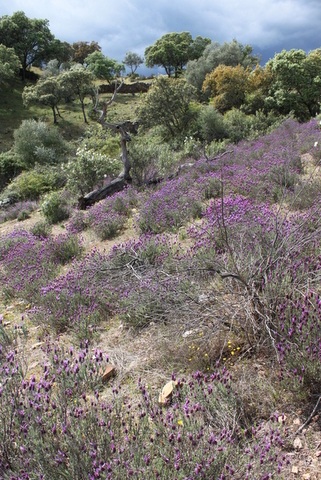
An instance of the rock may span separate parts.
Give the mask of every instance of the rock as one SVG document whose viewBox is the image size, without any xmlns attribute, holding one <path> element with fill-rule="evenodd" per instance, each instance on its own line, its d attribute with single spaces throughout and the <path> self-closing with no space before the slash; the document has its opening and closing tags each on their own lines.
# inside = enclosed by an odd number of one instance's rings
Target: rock
<svg viewBox="0 0 321 480">
<path fill-rule="evenodd" d="M 317 451 L 315 455 L 316 457 L 320 457 L 321 455 L 321 451 Z"/>
<path fill-rule="evenodd" d="M 111 365 L 108 365 L 105 370 L 102 376 L 102 381 L 105 382 L 110 378 L 116 375 L 116 370 L 115 366 Z"/>
<path fill-rule="evenodd" d="M 160 405 L 164 405 L 168 403 L 171 399 L 173 391 L 177 384 L 177 381 L 170 380 L 172 381 L 169 382 L 164 386 L 162 391 L 159 396 L 159 400 L 158 401 Z"/>
<path fill-rule="evenodd" d="M 43 345 L 44 342 L 39 342 L 37 343 L 33 345 L 32 346 L 33 351 L 34 350 L 42 345 Z"/>
<path fill-rule="evenodd" d="M 299 470 L 297 466 L 293 466 L 292 469 L 292 473 L 294 474 L 298 474 L 299 472 Z"/>
<path fill-rule="evenodd" d="M 301 423 L 300 419 L 296 418 L 298 419 L 294 419 L 293 424 L 296 425 L 300 425 Z"/>
<path fill-rule="evenodd" d="M 310 473 L 305 473 L 307 474 L 304 474 L 302 478 L 305 480 L 310 480 L 311 478 L 311 477 Z"/>
<path fill-rule="evenodd" d="M 282 424 L 285 423 L 285 422 L 287 418 L 285 415 L 280 415 L 278 418 L 278 422 Z M 259 371 L 258 373 L 260 373 Z"/>
<path fill-rule="evenodd" d="M 294 448 L 298 450 L 298 449 L 302 449 L 302 443 L 299 437 L 297 437 L 294 441 Z"/>
</svg>

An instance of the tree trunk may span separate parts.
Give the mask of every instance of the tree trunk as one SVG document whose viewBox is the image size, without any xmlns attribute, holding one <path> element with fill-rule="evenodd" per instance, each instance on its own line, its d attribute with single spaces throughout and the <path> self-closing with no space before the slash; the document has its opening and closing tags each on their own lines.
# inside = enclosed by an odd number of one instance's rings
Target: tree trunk
<svg viewBox="0 0 321 480">
<path fill-rule="evenodd" d="M 105 198 L 123 190 L 127 186 L 127 182 L 123 178 L 119 177 L 107 185 L 99 189 L 93 191 L 82 197 L 78 201 L 78 205 L 81 210 L 85 210 L 88 207 L 93 205 L 97 202 Z"/>
<path fill-rule="evenodd" d="M 85 123 L 88 123 L 87 120 L 85 112 L 84 104 L 85 103 L 81 102 L 81 105 L 84 119 Z"/>
<path fill-rule="evenodd" d="M 52 109 L 54 117 L 54 124 L 57 124 L 57 119 L 56 114 L 55 107 L 52 107 Z"/>
</svg>

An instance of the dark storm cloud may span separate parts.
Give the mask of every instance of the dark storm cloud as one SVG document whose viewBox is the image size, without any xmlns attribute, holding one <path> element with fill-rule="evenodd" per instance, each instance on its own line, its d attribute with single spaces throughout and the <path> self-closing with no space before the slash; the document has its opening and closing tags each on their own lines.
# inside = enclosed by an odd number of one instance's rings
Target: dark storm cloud
<svg viewBox="0 0 321 480">
<path fill-rule="evenodd" d="M 50 22 L 50 28 L 57 38 L 72 43 L 79 40 L 98 41 L 106 55 L 122 60 L 126 52 L 130 50 L 142 54 L 147 46 L 152 44 L 165 33 L 176 31 L 190 31 L 194 37 L 198 35 L 206 36 L 221 43 L 236 38 L 239 42 L 253 45 L 256 52 L 262 52 L 264 61 L 283 49 L 301 48 L 307 51 L 321 46 L 320 32 L 321 12 L 321 2 L 314 0 L 255 0 L 224 0 L 159 0 L 153 3 L 145 0 L 93 0 L 89 1 L 79 0 L 13 0 L 0 7 L 0 14 L 11 15 L 14 11 L 23 10 L 29 17 L 47 18 Z"/>
</svg>

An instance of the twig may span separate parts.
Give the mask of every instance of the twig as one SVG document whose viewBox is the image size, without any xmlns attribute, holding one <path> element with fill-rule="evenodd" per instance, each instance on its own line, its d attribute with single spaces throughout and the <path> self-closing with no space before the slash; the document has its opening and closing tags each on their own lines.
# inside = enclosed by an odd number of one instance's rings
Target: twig
<svg viewBox="0 0 321 480">
<path fill-rule="evenodd" d="M 317 409 L 321 399 L 321 395 L 320 395 L 314 408 L 308 419 L 306 421 L 292 436 L 297 435 L 311 420 L 315 413 Z"/>
</svg>

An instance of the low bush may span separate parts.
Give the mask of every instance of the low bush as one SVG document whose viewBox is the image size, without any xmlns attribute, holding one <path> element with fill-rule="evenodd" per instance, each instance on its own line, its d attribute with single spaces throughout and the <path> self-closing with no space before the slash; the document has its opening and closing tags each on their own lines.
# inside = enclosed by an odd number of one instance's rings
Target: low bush
<svg viewBox="0 0 321 480">
<path fill-rule="evenodd" d="M 60 168 L 54 168 L 37 166 L 37 167 L 29 171 L 25 171 L 15 178 L 9 186 L 3 191 L 2 196 L 4 198 L 9 198 L 14 201 L 25 200 L 37 200 L 40 196 L 53 190 L 56 190 L 63 187 L 66 181 L 66 177 Z"/>
<path fill-rule="evenodd" d="M 66 199 L 62 196 L 62 192 L 53 192 L 45 196 L 41 205 L 41 211 L 44 216 L 49 223 L 55 224 L 69 218 L 70 213 Z"/>
<path fill-rule="evenodd" d="M 36 202 L 26 201 L 24 202 L 19 202 L 13 205 L 7 207 L 0 210 L 0 223 L 6 222 L 7 221 L 17 219 L 20 215 L 20 219 L 24 220 L 23 219 L 23 216 L 28 215 L 32 212 L 38 207 L 38 203 Z M 26 213 L 21 213 L 24 212 Z"/>
</svg>

